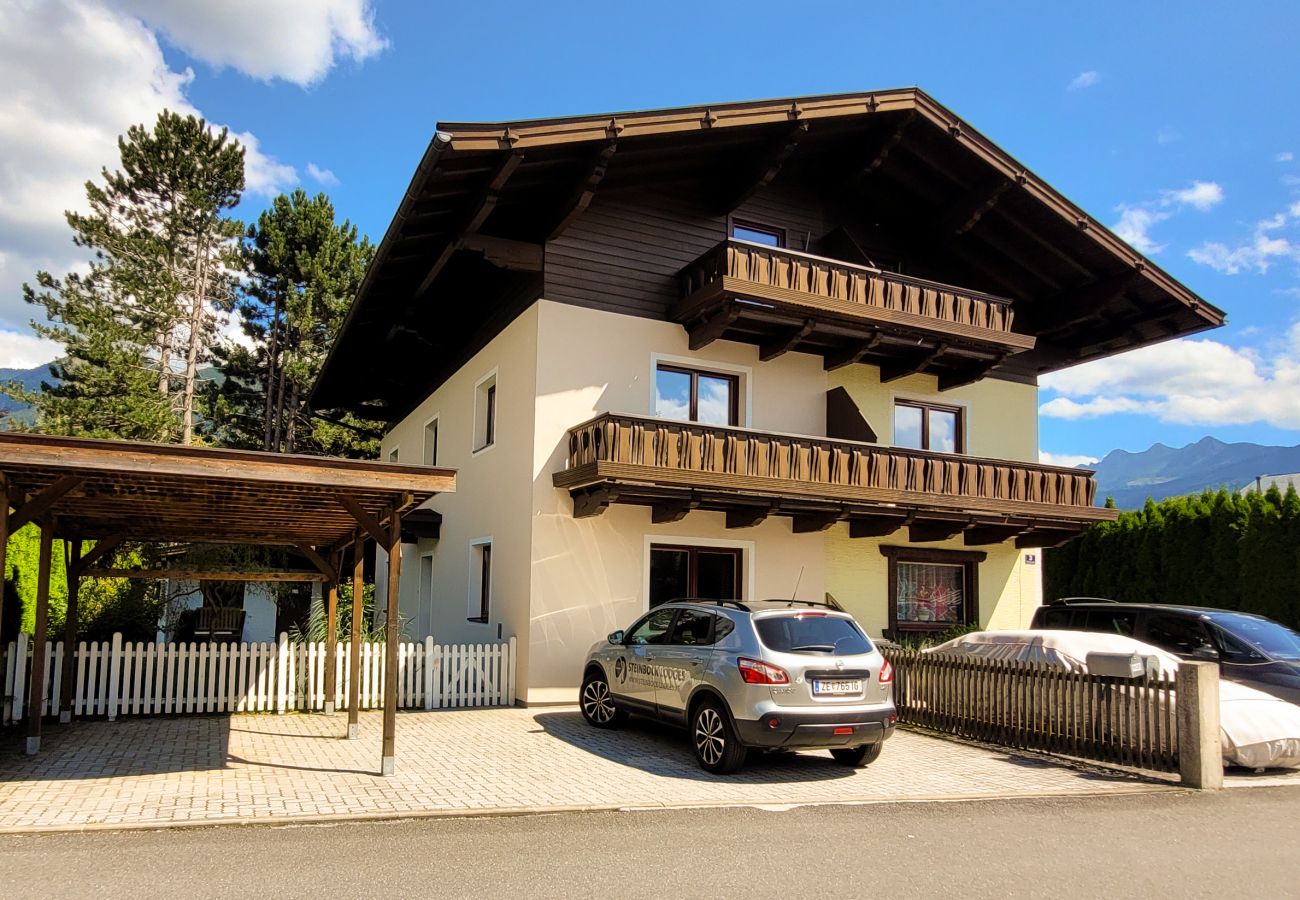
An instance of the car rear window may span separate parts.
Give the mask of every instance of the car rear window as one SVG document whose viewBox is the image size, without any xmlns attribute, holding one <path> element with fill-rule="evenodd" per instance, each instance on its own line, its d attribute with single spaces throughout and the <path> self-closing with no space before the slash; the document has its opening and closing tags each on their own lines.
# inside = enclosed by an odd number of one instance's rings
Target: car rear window
<svg viewBox="0 0 1300 900">
<path fill-rule="evenodd" d="M 870 653 L 873 645 L 852 620 L 815 612 L 765 617 L 754 620 L 761 643 L 773 651 L 791 653 L 832 653 L 840 656 Z"/>
</svg>

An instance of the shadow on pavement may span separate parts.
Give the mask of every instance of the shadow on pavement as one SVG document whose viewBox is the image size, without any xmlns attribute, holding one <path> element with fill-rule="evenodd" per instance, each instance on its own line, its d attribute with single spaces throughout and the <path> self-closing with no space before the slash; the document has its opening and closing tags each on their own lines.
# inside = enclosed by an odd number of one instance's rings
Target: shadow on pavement
<svg viewBox="0 0 1300 900">
<path fill-rule="evenodd" d="M 713 775 L 699 768 L 685 730 L 635 716 L 619 729 L 601 730 L 588 725 L 578 711 L 539 712 L 534 719 L 546 734 L 579 749 L 615 763 L 659 776 L 704 782 L 759 784 L 815 782 L 852 777 L 855 770 L 837 764 L 824 752 L 753 754 L 739 772 L 724 776 Z"/>
</svg>

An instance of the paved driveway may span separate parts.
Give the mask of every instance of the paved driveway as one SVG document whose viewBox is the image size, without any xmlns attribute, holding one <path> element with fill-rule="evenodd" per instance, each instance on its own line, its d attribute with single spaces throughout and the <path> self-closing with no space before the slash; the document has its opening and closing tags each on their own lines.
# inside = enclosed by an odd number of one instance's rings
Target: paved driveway
<svg viewBox="0 0 1300 900">
<path fill-rule="evenodd" d="M 381 714 L 363 714 L 360 740 L 343 741 L 344 715 L 241 715 L 82 722 L 47 728 L 43 753 L 32 759 L 19 754 L 16 734 L 0 736 L 0 831 L 88 827 L 153 826 L 422 814 L 727 805 L 780 806 L 811 803 L 1071 795 L 1163 789 L 1151 782 L 1076 769 L 900 730 L 877 762 L 863 771 L 837 766 L 825 752 L 766 758 L 727 778 L 698 770 L 683 733 L 649 723 L 634 723 L 622 731 L 604 732 L 585 726 L 575 709 L 494 709 L 403 713 L 397 718 L 397 775 L 379 777 Z"/>
</svg>

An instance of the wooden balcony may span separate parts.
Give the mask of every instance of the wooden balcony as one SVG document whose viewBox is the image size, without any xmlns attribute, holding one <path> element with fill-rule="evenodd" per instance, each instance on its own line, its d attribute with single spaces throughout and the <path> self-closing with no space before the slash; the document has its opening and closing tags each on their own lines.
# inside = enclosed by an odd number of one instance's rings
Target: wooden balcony
<svg viewBox="0 0 1300 900">
<path fill-rule="evenodd" d="M 1014 311 L 1008 299 L 794 251 L 729 238 L 680 272 L 682 298 L 670 316 L 689 330 L 692 350 L 721 338 L 757 343 L 764 361 L 792 350 L 823 354 L 828 369 L 861 361 L 880 365 L 884 382 L 922 371 L 938 375 L 941 390 L 980 379 L 1008 356 L 1034 348 L 1035 337 L 1013 331 Z"/>
<path fill-rule="evenodd" d="M 606 413 L 570 430 L 567 467 L 553 476 L 555 486 L 571 492 L 575 517 L 598 515 L 614 502 L 653 506 L 653 522 L 677 521 L 695 509 L 724 511 L 730 529 L 755 525 L 771 515 L 791 516 L 795 533 L 825 530 L 838 521 L 847 521 L 851 537 L 881 537 L 906 527 L 910 542 L 938 541 L 961 535 L 968 546 L 1015 540 L 1018 547 L 1045 547 L 1067 541 L 1089 523 L 1115 519 L 1117 511 L 1093 506 L 1096 488 L 1090 472 L 1035 464 L 882 447 L 870 444 Z"/>
</svg>

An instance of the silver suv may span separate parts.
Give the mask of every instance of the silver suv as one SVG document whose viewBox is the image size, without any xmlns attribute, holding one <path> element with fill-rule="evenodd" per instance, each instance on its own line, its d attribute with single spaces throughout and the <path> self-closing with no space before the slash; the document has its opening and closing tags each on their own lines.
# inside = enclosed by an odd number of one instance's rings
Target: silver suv
<svg viewBox="0 0 1300 900">
<path fill-rule="evenodd" d="M 580 696 L 581 711 L 588 724 L 602 728 L 618 727 L 632 712 L 688 727 L 700 766 L 713 773 L 733 772 L 744 762 L 748 750 L 830 749 L 835 761 L 855 768 L 874 761 L 896 725 L 896 713 L 892 698 L 892 669 L 851 616 L 823 604 L 786 600 L 749 602 L 684 600 L 657 606 L 625 631 L 615 631 L 591 649 L 586 660 Z"/>
</svg>

